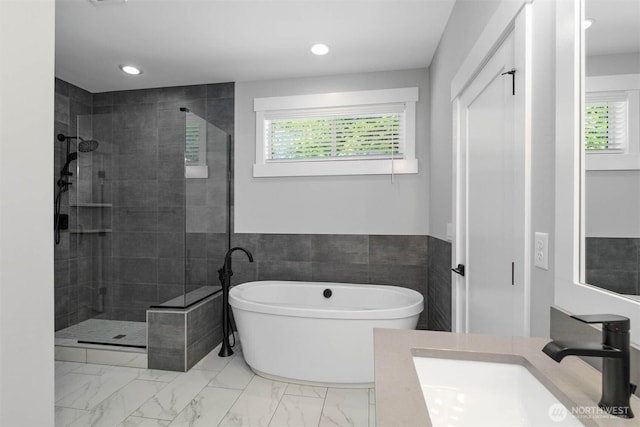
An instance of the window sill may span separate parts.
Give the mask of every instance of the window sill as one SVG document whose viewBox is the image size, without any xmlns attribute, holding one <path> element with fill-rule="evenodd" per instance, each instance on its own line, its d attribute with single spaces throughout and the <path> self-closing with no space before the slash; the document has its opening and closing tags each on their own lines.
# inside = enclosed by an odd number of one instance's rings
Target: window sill
<svg viewBox="0 0 640 427">
<path fill-rule="evenodd" d="M 185 165 L 185 178 L 189 179 L 196 178 L 200 179 L 204 179 L 208 178 L 208 165 Z"/>
<path fill-rule="evenodd" d="M 253 171 L 253 177 L 284 177 L 299 176 L 370 175 L 413 174 L 418 173 L 418 163 L 417 159 L 390 160 L 387 159 L 383 160 L 324 161 L 310 162 L 288 162 L 261 164 L 254 164 Z"/>
<path fill-rule="evenodd" d="M 596 170 L 640 170 L 640 153 L 632 153 L 628 154 L 585 154 L 585 168 L 587 171 Z"/>
</svg>

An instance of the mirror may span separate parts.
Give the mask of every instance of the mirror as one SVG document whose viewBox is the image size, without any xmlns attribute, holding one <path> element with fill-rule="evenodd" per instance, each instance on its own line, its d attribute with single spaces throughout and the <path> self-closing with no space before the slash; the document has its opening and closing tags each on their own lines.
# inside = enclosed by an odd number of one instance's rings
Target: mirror
<svg viewBox="0 0 640 427">
<path fill-rule="evenodd" d="M 583 183 L 584 207 L 582 228 L 583 260 L 581 281 L 625 296 L 640 302 L 640 2 L 636 0 L 585 0 L 585 24 L 591 20 L 591 25 L 585 29 L 585 78 L 583 150 Z"/>
</svg>

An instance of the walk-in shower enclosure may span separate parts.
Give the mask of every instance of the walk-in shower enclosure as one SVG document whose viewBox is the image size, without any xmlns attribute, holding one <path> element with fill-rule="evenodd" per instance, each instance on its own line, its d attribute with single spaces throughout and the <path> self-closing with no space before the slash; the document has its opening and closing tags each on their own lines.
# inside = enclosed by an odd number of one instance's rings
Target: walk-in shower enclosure
<svg viewBox="0 0 640 427">
<path fill-rule="evenodd" d="M 147 308 L 169 302 L 178 308 L 219 289 L 217 270 L 222 264 L 229 242 L 230 171 L 231 137 L 233 126 L 233 84 L 204 85 L 91 94 L 58 79 L 56 83 L 56 132 L 98 141 L 98 148 L 90 152 L 78 152 L 77 160 L 71 163 L 70 190 L 63 195 L 61 212 L 69 215 L 68 229 L 61 231 L 60 244 L 56 245 L 56 331 L 90 319 L 144 322 Z M 62 143 L 56 146 L 56 175 L 65 161 Z M 72 152 L 77 150 L 77 139 L 72 141 Z M 95 337 L 86 337 L 88 341 L 101 341 Z"/>
</svg>

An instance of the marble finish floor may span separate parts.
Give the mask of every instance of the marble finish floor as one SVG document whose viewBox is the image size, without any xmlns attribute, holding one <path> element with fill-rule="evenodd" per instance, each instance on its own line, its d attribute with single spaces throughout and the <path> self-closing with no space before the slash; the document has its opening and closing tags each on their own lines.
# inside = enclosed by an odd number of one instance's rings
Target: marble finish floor
<svg viewBox="0 0 640 427">
<path fill-rule="evenodd" d="M 146 322 L 121 321 L 101 319 L 89 319 L 82 322 L 64 329 L 60 330 L 55 333 L 56 345 L 72 345 L 76 344 L 78 340 L 104 344 L 141 347 L 146 347 Z"/>
<path fill-rule="evenodd" d="M 375 406 L 373 389 L 347 389 L 303 386 L 265 379 L 254 374 L 245 363 L 240 350 L 229 358 L 219 358 L 215 349 L 187 373 L 68 362 L 56 362 L 55 403 L 55 427 L 70 426 L 74 427 L 105 426 L 113 427 L 204 426 L 319 427 L 375 427 Z"/>
</svg>

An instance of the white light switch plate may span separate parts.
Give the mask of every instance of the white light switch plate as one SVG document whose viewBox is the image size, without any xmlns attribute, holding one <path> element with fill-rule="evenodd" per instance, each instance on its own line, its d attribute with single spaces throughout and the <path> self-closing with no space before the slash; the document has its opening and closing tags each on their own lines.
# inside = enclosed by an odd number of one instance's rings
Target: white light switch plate
<svg viewBox="0 0 640 427">
<path fill-rule="evenodd" d="M 539 268 L 547 270 L 549 269 L 548 264 L 548 233 L 535 232 L 535 236 L 534 259 L 534 265 Z"/>
</svg>

